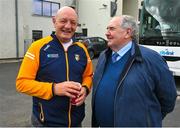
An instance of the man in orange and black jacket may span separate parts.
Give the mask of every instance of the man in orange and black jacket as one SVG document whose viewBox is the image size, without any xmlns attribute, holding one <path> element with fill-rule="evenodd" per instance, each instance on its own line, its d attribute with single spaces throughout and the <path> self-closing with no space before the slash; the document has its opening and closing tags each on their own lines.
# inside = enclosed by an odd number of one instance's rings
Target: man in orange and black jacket
<svg viewBox="0 0 180 128">
<path fill-rule="evenodd" d="M 92 63 L 86 48 L 81 43 L 72 41 L 72 37 L 77 27 L 77 14 L 72 8 L 68 7 L 62 7 L 57 13 L 55 17 L 53 17 L 53 21 L 55 29 L 55 34 L 48 36 L 37 41 L 32 43 L 25 56 L 20 68 L 19 73 L 16 80 L 16 89 L 20 92 L 33 96 L 32 126 L 61 126 L 66 127 L 77 126 L 81 126 L 81 123 L 85 115 L 85 106 L 84 102 L 86 97 L 91 89 L 93 69 L 92 68 Z M 75 98 L 75 100 L 72 105 L 72 99 Z"/>
</svg>

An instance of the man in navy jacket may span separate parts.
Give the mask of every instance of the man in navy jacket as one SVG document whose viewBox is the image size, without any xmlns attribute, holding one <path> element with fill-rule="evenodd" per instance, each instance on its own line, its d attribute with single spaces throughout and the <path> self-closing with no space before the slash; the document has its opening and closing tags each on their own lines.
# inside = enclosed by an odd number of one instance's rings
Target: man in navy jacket
<svg viewBox="0 0 180 128">
<path fill-rule="evenodd" d="M 107 28 L 106 36 L 107 36 L 109 48 L 102 53 L 99 58 L 94 76 L 93 82 L 92 105 L 92 126 L 98 126 L 105 127 L 103 126 L 120 127 L 129 127 L 133 126 L 138 127 L 157 127 L 162 126 L 162 121 L 166 114 L 173 111 L 177 95 L 176 88 L 173 76 L 168 67 L 165 61 L 159 54 L 154 51 L 144 47 L 138 45 L 135 39 L 137 35 L 138 28 L 136 23 L 133 17 L 125 15 L 121 16 L 112 18 Z"/>
<path fill-rule="evenodd" d="M 32 124 L 34 127 L 38 127 L 42 126 L 47 127 L 79 127 L 85 116 L 85 102 L 86 97 L 90 91 L 92 82 L 93 66 L 87 50 L 83 44 L 79 42 L 73 42 L 72 37 L 76 31 L 78 18 L 76 11 L 70 7 L 65 6 L 58 10 L 56 14 L 53 18 L 53 24 L 55 28 L 55 33 L 51 35 L 45 37 L 32 43 L 25 55 L 18 74 L 16 81 L 16 89 L 20 92 L 32 96 Z"/>
</svg>

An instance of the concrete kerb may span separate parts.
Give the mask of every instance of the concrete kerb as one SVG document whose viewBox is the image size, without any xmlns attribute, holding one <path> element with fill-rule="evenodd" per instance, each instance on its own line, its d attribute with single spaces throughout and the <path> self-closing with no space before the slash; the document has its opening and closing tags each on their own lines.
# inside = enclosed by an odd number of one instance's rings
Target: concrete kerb
<svg viewBox="0 0 180 128">
<path fill-rule="evenodd" d="M 21 62 L 22 61 L 22 57 L 21 59 L 0 59 L 0 64 L 6 63 L 10 63 Z"/>
</svg>

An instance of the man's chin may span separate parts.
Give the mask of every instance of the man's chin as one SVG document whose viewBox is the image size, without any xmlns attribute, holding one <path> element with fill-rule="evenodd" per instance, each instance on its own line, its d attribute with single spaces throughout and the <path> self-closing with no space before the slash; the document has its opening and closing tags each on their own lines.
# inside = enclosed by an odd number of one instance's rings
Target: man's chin
<svg viewBox="0 0 180 128">
<path fill-rule="evenodd" d="M 66 39 L 71 39 L 72 37 L 72 35 L 70 34 L 65 34 L 61 35 L 61 38 Z"/>
<path fill-rule="evenodd" d="M 113 43 L 111 42 L 109 42 L 107 43 L 108 47 L 112 46 Z"/>
<path fill-rule="evenodd" d="M 72 38 L 73 35 L 72 34 L 68 34 L 60 33 L 58 34 L 60 35 L 56 34 L 61 42 L 69 42 Z"/>
<path fill-rule="evenodd" d="M 69 37 L 65 37 L 67 38 L 62 38 L 62 40 L 64 43 L 68 42 L 73 38 Z"/>
</svg>

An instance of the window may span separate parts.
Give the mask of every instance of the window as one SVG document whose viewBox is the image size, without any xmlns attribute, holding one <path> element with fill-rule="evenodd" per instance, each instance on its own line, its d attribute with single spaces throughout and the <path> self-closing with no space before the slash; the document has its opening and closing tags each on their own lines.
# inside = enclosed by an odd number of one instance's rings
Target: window
<svg viewBox="0 0 180 128">
<path fill-rule="evenodd" d="M 60 5 L 56 3 L 52 3 L 51 5 L 52 7 L 52 11 L 51 9 L 52 13 L 52 16 L 56 16 L 55 15 L 57 11 L 60 7 Z"/>
<path fill-rule="evenodd" d="M 60 3 L 53 2 L 49 1 L 41 0 L 33 0 L 33 13 L 34 15 L 47 16 L 55 16 L 55 15 L 57 11 L 60 7 Z"/>
<path fill-rule="evenodd" d="M 106 43 L 105 42 L 102 38 L 98 38 L 98 42 L 100 42 L 102 44 Z"/>
<path fill-rule="evenodd" d="M 42 34 L 43 34 L 42 30 L 32 30 L 32 39 L 35 41 L 42 38 Z"/>
<path fill-rule="evenodd" d="M 34 8 L 33 10 L 33 14 L 40 15 L 42 14 L 42 1 L 34 0 L 33 4 Z"/>
<path fill-rule="evenodd" d="M 46 16 L 51 16 L 51 3 L 49 2 L 43 2 L 43 15 Z"/>
<path fill-rule="evenodd" d="M 88 29 L 87 28 L 83 28 L 82 31 L 83 35 L 86 36 L 88 35 Z"/>
</svg>

